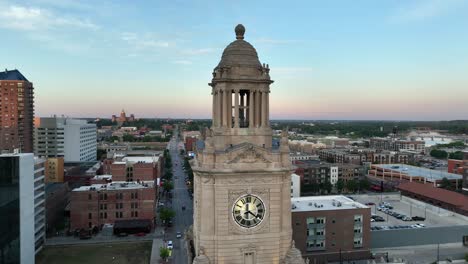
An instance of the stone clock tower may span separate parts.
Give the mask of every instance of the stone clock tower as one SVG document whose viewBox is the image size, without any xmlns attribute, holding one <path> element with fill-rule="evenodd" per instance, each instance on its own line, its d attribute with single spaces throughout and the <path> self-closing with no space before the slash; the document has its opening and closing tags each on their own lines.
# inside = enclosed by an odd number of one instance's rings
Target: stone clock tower
<svg viewBox="0 0 468 264">
<path fill-rule="evenodd" d="M 235 29 L 236 39 L 224 49 L 221 60 L 214 70 L 211 83 L 213 102 L 213 122 L 211 128 L 206 130 L 204 148 L 199 150 L 192 164 L 194 175 L 194 242 L 197 255 L 193 263 L 221 263 L 244 264 L 263 263 L 267 264 L 286 263 L 304 263 L 298 250 L 294 248 L 292 240 L 290 185 L 291 165 L 289 158 L 287 135 L 283 135 L 280 142 L 272 144 L 272 130 L 269 123 L 269 102 L 270 86 L 273 82 L 270 78 L 268 65 L 260 63 L 255 48 L 244 39 L 245 27 L 239 24 Z"/>
</svg>

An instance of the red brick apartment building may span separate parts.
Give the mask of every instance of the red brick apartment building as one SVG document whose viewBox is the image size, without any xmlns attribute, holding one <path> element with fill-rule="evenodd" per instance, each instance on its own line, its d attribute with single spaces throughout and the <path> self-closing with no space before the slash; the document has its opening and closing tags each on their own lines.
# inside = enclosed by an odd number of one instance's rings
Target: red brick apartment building
<svg viewBox="0 0 468 264">
<path fill-rule="evenodd" d="M 100 227 L 105 224 L 112 224 L 117 220 L 142 220 L 140 219 L 151 220 L 154 224 L 155 214 L 155 190 L 154 181 L 124 182 L 119 181 L 105 184 L 94 184 L 90 186 L 85 186 L 75 189 L 71 192 L 70 212 L 71 230 L 82 229 L 86 229 L 95 227 Z"/>
<path fill-rule="evenodd" d="M 117 160 L 112 159 L 108 159 L 104 160 L 103 165 L 103 173 L 112 175 L 112 179 L 115 181 L 148 181 L 155 180 L 161 176 L 162 170 L 162 157 L 154 156 L 149 157 L 145 156 L 131 157 L 133 156 L 128 156 Z"/>
<path fill-rule="evenodd" d="M 302 253 L 303 257 L 309 258 L 310 262 L 319 264 L 333 262 L 346 261 L 370 258 L 370 225 L 371 209 L 346 197 L 340 195 L 338 196 L 315 196 L 291 198 L 292 206 L 292 216 L 293 238 L 295 245 Z"/>
<path fill-rule="evenodd" d="M 29 153 L 33 153 L 33 132 L 34 110 L 34 105 L 33 84 L 26 79 L 18 70 L 6 70 L 0 73 L 0 151 L 13 152 L 14 149 L 19 149 L 23 152 Z"/>
</svg>

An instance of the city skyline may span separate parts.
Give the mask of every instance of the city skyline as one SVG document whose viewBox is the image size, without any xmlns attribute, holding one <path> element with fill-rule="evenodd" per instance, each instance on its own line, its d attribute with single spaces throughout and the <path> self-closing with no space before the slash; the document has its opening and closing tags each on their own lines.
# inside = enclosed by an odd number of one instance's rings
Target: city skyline
<svg viewBox="0 0 468 264">
<path fill-rule="evenodd" d="M 295 4 L 285 3 L 265 6 L 261 3 L 222 3 L 205 1 L 196 3 L 162 2 L 140 5 L 47 0 L 15 1 L 0 1 L 0 32 L 3 38 L 4 48 L 0 50 L 3 67 L 10 69 L 18 68 L 35 86 L 36 116 L 60 115 L 109 118 L 124 108 L 128 115 L 133 113 L 137 117 L 210 118 L 210 73 L 219 61 L 219 55 L 225 45 L 234 40 L 233 24 L 243 23 L 246 27 L 245 39 L 258 49 L 261 62 L 270 64 L 272 78 L 275 82 L 272 86 L 271 119 L 384 120 L 446 120 L 465 119 L 468 106 L 463 100 L 467 95 L 468 76 L 464 72 L 468 64 L 468 54 L 464 48 L 468 42 L 468 18 L 463 17 L 468 7 L 468 2 L 454 0 L 438 1 L 373 2 L 364 0 L 359 5 L 341 2 L 339 7 L 334 3 L 305 2 Z"/>
</svg>

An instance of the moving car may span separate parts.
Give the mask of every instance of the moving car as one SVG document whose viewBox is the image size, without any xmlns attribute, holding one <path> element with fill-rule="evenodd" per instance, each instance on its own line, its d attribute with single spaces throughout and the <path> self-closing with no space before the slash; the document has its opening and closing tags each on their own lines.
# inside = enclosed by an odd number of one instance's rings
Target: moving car
<svg viewBox="0 0 468 264">
<path fill-rule="evenodd" d="M 170 239 L 167 243 L 167 249 L 168 249 L 172 250 L 173 248 L 173 243 Z"/>
<path fill-rule="evenodd" d="M 181 238 L 182 236 L 181 232 L 178 231 L 176 234 L 176 238 Z"/>
</svg>

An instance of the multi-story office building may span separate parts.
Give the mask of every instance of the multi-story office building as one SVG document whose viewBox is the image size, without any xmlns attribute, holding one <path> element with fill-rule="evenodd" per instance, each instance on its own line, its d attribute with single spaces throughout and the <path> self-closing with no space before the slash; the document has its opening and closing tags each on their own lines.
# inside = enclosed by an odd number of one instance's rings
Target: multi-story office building
<svg viewBox="0 0 468 264">
<path fill-rule="evenodd" d="M 468 152 L 465 152 L 464 155 L 464 167 L 463 180 L 463 184 L 462 189 L 463 193 L 468 195 Z"/>
<path fill-rule="evenodd" d="M 97 159 L 97 132 L 95 124 L 88 124 L 86 120 L 82 120 L 60 117 L 53 117 L 49 118 L 40 118 L 36 119 L 35 138 L 35 154 L 42 157 L 64 157 L 65 162 L 90 161 L 93 161 Z"/>
<path fill-rule="evenodd" d="M 293 239 L 297 248 L 302 252 L 303 256 L 309 259 L 311 263 L 323 263 L 336 262 L 346 260 L 368 259 L 371 255 L 370 250 L 370 223 L 371 209 L 344 196 L 315 196 L 307 197 L 291 198 L 292 208 L 292 217 Z"/>
<path fill-rule="evenodd" d="M 301 180 L 301 190 L 305 193 L 313 191 L 317 188 L 319 184 L 322 184 L 326 182 L 330 182 L 334 186 L 340 178 L 345 184 L 351 180 L 357 180 L 361 179 L 364 175 L 364 167 L 360 165 L 350 164 L 330 163 L 315 161 L 297 161 L 294 163 L 295 169 L 295 173 L 300 176 Z"/>
<path fill-rule="evenodd" d="M 373 148 L 379 150 L 403 151 L 415 151 L 419 153 L 424 153 L 425 151 L 425 142 L 423 141 L 411 140 L 407 140 L 391 138 L 379 138 L 375 137 L 377 138 L 371 138 L 369 143 L 371 148 Z"/>
<path fill-rule="evenodd" d="M 319 151 L 319 156 L 321 160 L 333 163 L 341 163 L 362 164 L 368 162 L 379 164 L 383 164 L 398 163 L 408 164 L 411 160 L 412 154 L 395 151 L 382 150 L 368 149 L 354 149 L 350 150 L 334 149 L 324 149 Z"/>
<path fill-rule="evenodd" d="M 115 182 L 104 184 L 93 184 L 90 186 L 85 186 L 75 189 L 71 193 L 70 212 L 71 230 L 82 229 L 89 229 L 95 227 L 100 227 L 105 224 L 112 224 L 119 220 L 150 220 L 154 223 L 155 213 L 155 194 L 156 196 L 154 181 L 137 181 L 133 182 Z"/>
<path fill-rule="evenodd" d="M 114 181 L 147 181 L 156 180 L 160 177 L 162 168 L 161 163 L 162 158 L 158 156 L 126 156 L 121 158 L 115 159 L 108 159 L 104 160 L 103 165 L 103 173 L 105 174 L 112 175 Z"/>
<path fill-rule="evenodd" d="M 13 152 L 16 148 L 23 152 L 33 152 L 33 129 L 34 105 L 33 84 L 26 79 L 18 70 L 6 70 L 0 73 L 0 152 Z"/>
<path fill-rule="evenodd" d="M 0 259 L 0 263 L 18 263 L 25 264 L 34 263 L 35 253 L 41 250 L 45 240 L 45 208 L 44 175 L 44 160 L 34 158 L 32 153 L 25 154 L 6 154 L 0 155 L 0 249 L 2 253 Z"/>
</svg>

